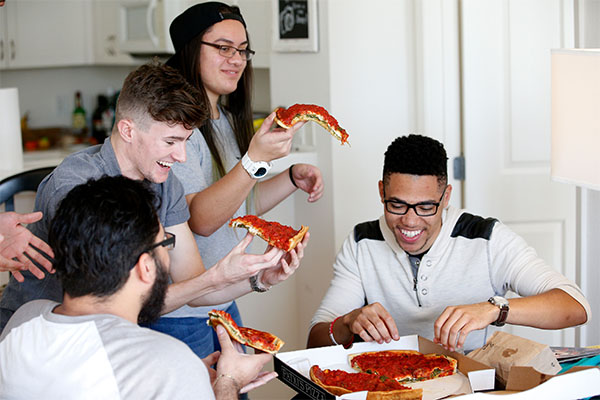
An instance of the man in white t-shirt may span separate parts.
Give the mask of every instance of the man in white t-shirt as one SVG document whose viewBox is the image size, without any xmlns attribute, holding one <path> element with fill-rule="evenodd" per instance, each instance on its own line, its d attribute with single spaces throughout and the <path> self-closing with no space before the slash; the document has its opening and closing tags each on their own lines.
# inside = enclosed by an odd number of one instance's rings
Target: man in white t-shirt
<svg viewBox="0 0 600 400">
<path fill-rule="evenodd" d="M 49 244 L 54 249 L 56 273 L 64 290 L 63 304 L 48 300 L 37 300 L 27 303 L 15 312 L 0 337 L 0 398 L 17 399 L 157 398 L 172 399 L 237 399 L 239 393 L 263 384 L 274 377 L 275 373 L 259 372 L 271 358 L 270 354 L 246 355 L 236 350 L 222 326 L 217 330 L 222 350 L 201 360 L 183 343 L 167 335 L 137 326 L 138 321 L 155 321 L 163 307 L 167 288 L 170 263 L 168 249 L 175 247 L 175 235 L 164 231 L 156 211 L 160 201 L 147 183 L 131 180 L 122 176 L 107 177 L 91 180 L 72 189 L 61 202 L 50 225 Z M 217 363 L 216 371 L 206 367 Z"/>
</svg>

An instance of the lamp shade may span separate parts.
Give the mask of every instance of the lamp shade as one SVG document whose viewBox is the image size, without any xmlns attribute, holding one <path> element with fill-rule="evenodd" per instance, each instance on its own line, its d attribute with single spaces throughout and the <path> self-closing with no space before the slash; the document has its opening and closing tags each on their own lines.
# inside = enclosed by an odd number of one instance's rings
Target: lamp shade
<svg viewBox="0 0 600 400">
<path fill-rule="evenodd" d="M 593 189 L 600 190 L 600 49 L 564 49 L 551 51 L 552 73 L 552 127 L 551 172 L 553 179 Z"/>
</svg>

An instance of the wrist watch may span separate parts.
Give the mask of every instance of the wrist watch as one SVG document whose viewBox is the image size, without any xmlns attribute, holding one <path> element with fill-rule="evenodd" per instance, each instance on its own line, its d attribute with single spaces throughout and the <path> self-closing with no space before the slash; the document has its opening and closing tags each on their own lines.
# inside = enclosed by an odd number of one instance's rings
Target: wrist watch
<svg viewBox="0 0 600 400">
<path fill-rule="evenodd" d="M 490 298 L 489 297 L 488 302 L 498 307 L 500 311 L 499 315 L 496 321 L 490 323 L 495 326 L 504 326 L 508 315 L 509 309 L 509 304 L 508 300 L 500 296 L 494 296 Z"/>
<path fill-rule="evenodd" d="M 241 162 L 243 167 L 247 172 L 253 179 L 258 179 L 264 177 L 272 167 L 272 163 L 263 161 L 252 161 L 249 157 L 247 152 L 242 158 Z"/>
<path fill-rule="evenodd" d="M 272 287 L 268 286 L 264 286 L 259 280 L 258 274 L 249 277 L 249 280 L 251 288 L 254 292 L 263 293 L 268 291 Z"/>
</svg>

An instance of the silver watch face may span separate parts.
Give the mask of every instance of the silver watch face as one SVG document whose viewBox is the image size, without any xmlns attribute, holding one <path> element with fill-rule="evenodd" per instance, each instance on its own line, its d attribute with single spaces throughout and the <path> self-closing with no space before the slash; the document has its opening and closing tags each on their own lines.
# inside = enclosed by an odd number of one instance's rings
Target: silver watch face
<svg viewBox="0 0 600 400">
<path fill-rule="evenodd" d="M 491 299 L 495 305 L 502 306 L 508 306 L 508 300 L 503 297 L 499 296 L 493 296 Z"/>
</svg>

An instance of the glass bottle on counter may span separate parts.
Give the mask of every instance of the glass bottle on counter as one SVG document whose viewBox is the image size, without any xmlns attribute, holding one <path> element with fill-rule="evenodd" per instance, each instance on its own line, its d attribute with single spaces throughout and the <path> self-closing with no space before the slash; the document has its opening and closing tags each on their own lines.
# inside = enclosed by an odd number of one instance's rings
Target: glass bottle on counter
<svg viewBox="0 0 600 400">
<path fill-rule="evenodd" d="M 104 115 L 108 107 L 108 98 L 103 95 L 98 95 L 97 100 L 97 105 L 92 115 L 92 136 L 97 143 L 103 143 L 107 136 L 107 130 L 105 126 Z"/>
<path fill-rule="evenodd" d="M 79 135 L 83 135 L 87 132 L 86 121 L 86 113 L 83 107 L 81 97 L 81 92 L 77 91 L 75 94 L 75 107 L 72 114 L 72 127 L 74 130 L 74 134 Z"/>
</svg>

